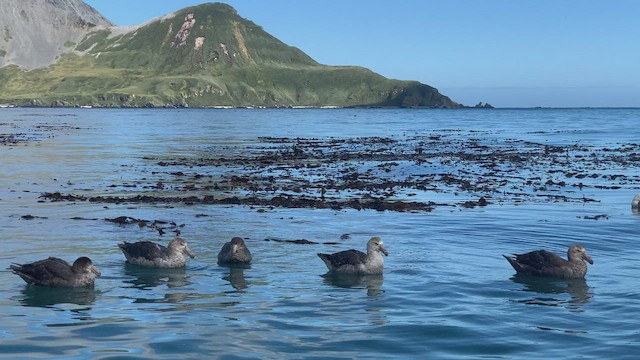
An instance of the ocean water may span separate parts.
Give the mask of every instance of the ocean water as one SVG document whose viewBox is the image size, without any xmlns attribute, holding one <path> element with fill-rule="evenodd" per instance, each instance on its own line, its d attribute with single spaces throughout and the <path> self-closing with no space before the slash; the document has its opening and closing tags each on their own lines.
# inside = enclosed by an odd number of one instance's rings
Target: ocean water
<svg viewBox="0 0 640 360">
<path fill-rule="evenodd" d="M 639 109 L 422 110 L 350 109 L 216 109 L 206 110 L 0 109 L 0 232 L 0 358 L 131 359 L 343 358 L 524 359 L 634 359 L 640 349 L 640 247 L 636 242 L 640 217 L 631 211 L 631 198 L 640 191 Z M 509 181 L 488 193 L 449 186 L 395 195 L 403 199 L 446 203 L 429 211 L 386 211 L 171 202 L 48 201 L 40 195 L 55 192 L 86 197 L 189 194 L 204 197 L 214 190 L 184 186 L 184 176 L 170 175 L 179 171 L 212 179 L 258 172 L 252 165 L 201 166 L 185 160 L 241 156 L 280 148 L 268 138 L 322 141 L 385 138 L 407 144 L 424 139 L 451 139 L 452 148 L 471 143 L 485 146 L 470 154 L 493 161 L 490 184 L 504 178 Z M 583 244 L 595 262 L 583 281 L 517 278 L 502 255 L 544 248 L 563 255 L 574 241 Z M 93 289 L 52 289 L 28 285 L 6 269 L 10 264 L 30 262 L 54 255 L 69 260 L 88 255 L 102 272 Z M 122 241 L 154 240 L 166 244 L 177 230 L 197 256 L 183 270 L 150 270 L 127 265 L 116 244 Z M 381 236 L 389 252 L 383 276 L 335 278 L 323 276 L 327 269 L 315 253 L 364 248 L 370 236 Z M 508 166 L 490 157 L 500 149 L 520 150 L 537 146 L 566 151 L 569 160 L 504 171 Z M 481 163 L 461 166 L 459 158 L 435 146 L 424 151 L 447 153 L 426 162 L 399 162 L 393 174 L 438 172 L 459 175 Z M 244 237 L 255 258 L 249 268 L 218 267 L 215 257 L 223 244 L 235 236 Z M 167 228 L 164 236 L 155 228 L 104 221 L 121 216 L 156 221 Z M 490 198 L 490 205 L 467 208 L 459 204 L 483 196 Z M 184 165 L 162 166 L 162 159 L 183 159 Z M 325 176 L 300 170 L 299 177 Z M 297 239 L 308 239 L 312 244 L 286 242 Z"/>
</svg>

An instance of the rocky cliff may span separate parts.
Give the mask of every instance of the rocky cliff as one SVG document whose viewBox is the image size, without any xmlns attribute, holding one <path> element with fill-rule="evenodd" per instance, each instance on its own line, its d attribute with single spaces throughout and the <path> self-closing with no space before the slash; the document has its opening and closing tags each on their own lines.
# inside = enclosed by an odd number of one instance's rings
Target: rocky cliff
<svg viewBox="0 0 640 360">
<path fill-rule="evenodd" d="M 18 105 L 70 106 L 81 105 L 104 106 L 193 106 L 197 107 L 220 106 L 254 106 L 277 107 L 304 106 L 354 106 L 457 107 L 461 106 L 428 85 L 410 81 L 389 80 L 365 68 L 329 66 L 319 64 L 299 49 L 289 46 L 267 33 L 258 25 L 242 17 L 230 6 L 217 2 L 187 8 L 133 28 L 107 27 L 108 22 L 80 0 L 3 0 L 3 13 L 11 11 L 12 26 L 6 25 L 5 51 L 4 64 L 19 64 L 0 69 L 0 103 L 14 103 Z M 43 27 L 58 32 L 55 41 L 43 32 Z M 26 52 L 19 52 L 18 43 L 31 44 Z M 35 25 L 38 17 L 47 18 L 46 25 Z M 50 64 L 47 68 L 36 71 L 23 70 Z"/>
<path fill-rule="evenodd" d="M 110 22 L 92 8 L 80 0 L 0 0 L 0 67 L 10 64 L 14 64 L 26 69 L 31 69 L 45 67 L 54 63 L 61 54 L 71 51 L 76 45 L 82 39 L 97 26 L 112 26 Z"/>
</svg>

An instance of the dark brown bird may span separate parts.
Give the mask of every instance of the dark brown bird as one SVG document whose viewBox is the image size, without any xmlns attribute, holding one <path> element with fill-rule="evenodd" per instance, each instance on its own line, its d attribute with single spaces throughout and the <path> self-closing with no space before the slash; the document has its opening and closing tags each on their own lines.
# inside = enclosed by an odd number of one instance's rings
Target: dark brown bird
<svg viewBox="0 0 640 360">
<path fill-rule="evenodd" d="M 129 263 L 146 267 L 171 268 L 184 267 L 186 262 L 184 255 L 194 258 L 195 256 L 188 246 L 186 241 L 181 238 L 177 237 L 169 243 L 167 247 L 150 241 L 142 241 L 134 243 L 130 243 L 124 242 L 118 245 Z"/>
<path fill-rule="evenodd" d="M 9 268 L 13 273 L 19 275 L 26 283 L 31 284 L 54 287 L 82 287 L 94 285 L 95 277 L 101 275 L 100 271 L 94 266 L 89 258 L 85 257 L 80 257 L 71 265 L 64 260 L 54 257 L 49 258 L 26 264 L 13 264 Z"/>
<path fill-rule="evenodd" d="M 224 244 L 221 250 L 218 255 L 218 264 L 249 264 L 252 260 L 252 256 L 249 250 L 245 244 L 242 238 L 238 237 L 234 237 L 231 241 Z"/>
<path fill-rule="evenodd" d="M 503 255 L 510 263 L 517 273 L 538 276 L 565 278 L 584 278 L 587 272 L 587 267 L 585 261 L 593 265 L 593 261 L 582 245 L 576 244 L 569 247 L 567 254 L 568 261 L 551 252 L 544 250 L 534 251 L 523 254 L 515 254 L 512 256 Z"/>
</svg>

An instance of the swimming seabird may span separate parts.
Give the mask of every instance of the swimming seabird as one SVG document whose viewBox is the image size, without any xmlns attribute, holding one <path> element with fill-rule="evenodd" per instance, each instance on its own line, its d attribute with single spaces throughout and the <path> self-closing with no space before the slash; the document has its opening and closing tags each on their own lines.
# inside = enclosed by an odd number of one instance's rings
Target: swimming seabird
<svg viewBox="0 0 640 360">
<path fill-rule="evenodd" d="M 512 256 L 503 255 L 519 274 L 565 278 L 584 278 L 587 272 L 587 267 L 585 261 L 593 265 L 593 261 L 582 245 L 576 244 L 569 247 L 567 254 L 568 261 L 551 252 L 544 250 L 539 250 L 530 252 L 523 254 L 515 254 Z"/>
<path fill-rule="evenodd" d="M 54 257 L 49 258 L 26 264 L 13 264 L 9 268 L 15 274 L 19 275 L 23 280 L 29 284 L 57 287 L 81 287 L 94 285 L 95 277 L 101 275 L 100 271 L 93 265 L 91 260 L 87 257 L 79 257 L 71 266 L 67 261 Z"/>
<path fill-rule="evenodd" d="M 252 260 L 252 256 L 249 250 L 246 246 L 242 238 L 238 237 L 234 237 L 231 241 L 224 244 L 221 250 L 218 255 L 218 264 L 249 264 Z"/>
<path fill-rule="evenodd" d="M 194 258 L 195 256 L 188 246 L 184 239 L 177 237 L 169 243 L 168 247 L 149 241 L 142 241 L 134 243 L 130 243 L 124 242 L 118 246 L 124 254 L 128 262 L 132 264 L 148 267 L 169 268 L 173 268 L 185 266 L 186 259 L 184 255 Z"/>
<path fill-rule="evenodd" d="M 383 270 L 384 261 L 381 253 L 388 257 L 388 253 L 383 244 L 383 241 L 378 237 L 372 237 L 367 244 L 367 253 L 352 249 L 331 254 L 318 253 L 317 255 L 323 260 L 330 272 L 336 273 L 357 274 L 365 275 L 372 274 L 381 274 Z"/>
<path fill-rule="evenodd" d="M 640 210 L 640 193 L 637 193 L 632 200 L 632 204 L 631 205 L 633 210 Z"/>
</svg>

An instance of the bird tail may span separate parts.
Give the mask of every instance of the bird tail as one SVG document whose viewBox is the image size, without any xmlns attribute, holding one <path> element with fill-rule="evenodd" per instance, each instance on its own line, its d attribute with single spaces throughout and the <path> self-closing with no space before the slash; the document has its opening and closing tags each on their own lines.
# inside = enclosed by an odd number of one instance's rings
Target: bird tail
<svg viewBox="0 0 640 360">
<path fill-rule="evenodd" d="M 13 263 L 6 269 L 9 270 L 10 270 L 15 273 L 20 270 L 22 266 L 21 264 Z"/>
<path fill-rule="evenodd" d="M 321 259 L 322 259 L 324 263 L 325 263 L 328 268 L 330 268 L 329 254 L 319 253 L 317 253 L 317 256 Z"/>
<path fill-rule="evenodd" d="M 509 262 L 516 272 L 518 272 L 522 269 L 520 265 L 513 256 L 502 255 Z"/>
</svg>

